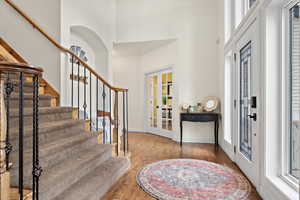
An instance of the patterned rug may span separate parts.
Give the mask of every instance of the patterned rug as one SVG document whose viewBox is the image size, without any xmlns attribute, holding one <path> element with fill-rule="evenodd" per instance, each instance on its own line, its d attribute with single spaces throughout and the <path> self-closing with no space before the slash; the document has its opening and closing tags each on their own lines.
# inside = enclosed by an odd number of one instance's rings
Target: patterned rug
<svg viewBox="0 0 300 200">
<path fill-rule="evenodd" d="M 143 190 L 155 198 L 161 200 L 245 200 L 249 196 L 251 189 L 249 182 L 245 178 L 229 168 L 213 163 L 205 161 L 189 159 L 173 159 L 171 160 L 166 160 L 157 162 L 149 165 L 140 170 L 137 176 L 137 182 Z"/>
</svg>

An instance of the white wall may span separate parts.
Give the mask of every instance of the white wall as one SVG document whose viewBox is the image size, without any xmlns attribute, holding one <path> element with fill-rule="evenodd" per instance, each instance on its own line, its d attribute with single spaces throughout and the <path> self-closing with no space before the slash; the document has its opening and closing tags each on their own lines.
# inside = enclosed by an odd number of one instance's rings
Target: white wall
<svg viewBox="0 0 300 200">
<path fill-rule="evenodd" d="M 44 76 L 49 83 L 57 90 L 60 88 L 60 52 L 51 44 L 37 31 L 29 24 L 14 10 L 4 1 L 0 1 L 0 36 L 7 42 L 28 62 L 33 65 L 41 67 L 44 69 Z M 61 18 L 60 11 L 60 0 L 43 1 L 27 0 L 14 0 L 13 2 L 24 11 L 47 32 L 56 40 L 60 42 L 60 22 Z"/>
<path fill-rule="evenodd" d="M 143 78 L 140 73 L 141 71 L 141 56 L 114 56 L 113 59 L 113 70 L 114 78 L 113 80 L 115 85 L 119 85 L 129 89 L 129 106 L 128 104 L 129 110 L 129 131 L 144 131 L 143 110 L 143 99 L 141 98 L 142 94 L 142 84 Z"/>
<path fill-rule="evenodd" d="M 145 72 L 149 72 L 161 69 L 167 66 L 173 65 L 176 78 L 177 93 L 178 97 L 177 105 L 173 105 L 178 109 L 180 104 L 185 103 L 195 104 L 206 96 L 219 96 L 219 77 L 218 52 L 217 42 L 218 36 L 217 15 L 216 10 L 217 4 L 217 0 L 206 1 L 204 0 L 190 0 L 186 1 L 174 0 L 161 1 L 157 0 L 150 1 L 144 0 L 129 0 L 125 1 L 119 0 L 117 3 L 117 40 L 122 42 L 156 40 L 176 37 L 177 41 L 147 53 L 141 57 L 142 74 L 139 76 L 143 77 Z M 196 142 L 213 142 L 213 125 L 204 123 L 200 125 L 193 123 L 185 123 L 184 132 L 184 140 Z M 179 130 L 176 126 L 174 134 L 175 139 L 179 139 Z M 175 124 L 178 126 L 179 111 L 177 113 Z M 143 81 L 137 84 L 144 84 Z M 146 100 L 142 97 L 141 101 Z"/>
<path fill-rule="evenodd" d="M 103 77 L 110 82 L 112 82 L 112 70 L 111 66 L 112 60 L 112 53 L 113 41 L 115 40 L 116 16 L 116 5 L 114 0 L 92 0 L 87 3 L 83 0 L 71 1 L 73 0 L 65 0 L 61 1 L 62 7 L 62 15 L 61 30 L 62 44 L 66 47 L 70 47 L 71 43 L 71 27 L 82 27 L 89 30 L 92 33 L 88 40 L 91 38 L 94 38 L 95 47 L 93 48 L 95 51 L 95 65 L 90 65 L 94 70 Z M 61 81 L 65 84 L 61 84 L 64 86 L 68 86 L 69 80 L 66 80 L 65 74 L 68 74 L 70 66 L 67 63 L 65 56 L 62 56 L 61 61 Z M 63 105 L 69 105 L 69 87 L 62 87 L 61 90 L 64 95 L 61 101 Z M 92 41 L 90 45 L 94 45 Z M 86 41 L 86 38 L 81 38 Z M 102 40 L 100 42 L 96 40 Z M 86 33 L 83 35 L 87 35 Z"/>
<path fill-rule="evenodd" d="M 92 0 L 88 2 L 81 0 L 75 1 L 69 0 L 59 1 L 61 0 L 41 1 L 26 0 L 26 1 L 15 0 L 14 3 L 23 10 L 36 22 L 57 41 L 61 43 L 64 47 L 70 47 L 71 41 L 71 37 L 70 30 L 72 26 L 83 26 L 93 31 L 103 42 L 108 52 L 107 65 L 106 70 L 102 70 L 101 66 L 94 69 L 100 74 L 110 81 L 112 78 L 112 72 L 110 67 L 111 63 L 111 50 L 115 39 L 116 19 L 116 5 L 114 0 Z M 0 1 L 0 36 L 6 41 L 31 64 L 42 67 L 46 70 L 44 74 L 47 81 L 56 89 L 61 93 L 62 99 L 62 104 L 67 104 L 65 95 L 67 92 L 65 76 L 69 73 L 65 70 L 67 60 L 63 54 L 29 24 L 3 1 Z"/>
<path fill-rule="evenodd" d="M 117 40 L 122 42 L 129 41 L 144 41 L 156 39 L 162 39 L 171 38 L 175 36 L 175 32 L 173 31 L 174 21 L 174 17 L 176 6 L 180 1 L 176 0 L 153 0 L 149 1 L 145 0 L 117 0 L 117 31 L 116 29 Z"/>
</svg>

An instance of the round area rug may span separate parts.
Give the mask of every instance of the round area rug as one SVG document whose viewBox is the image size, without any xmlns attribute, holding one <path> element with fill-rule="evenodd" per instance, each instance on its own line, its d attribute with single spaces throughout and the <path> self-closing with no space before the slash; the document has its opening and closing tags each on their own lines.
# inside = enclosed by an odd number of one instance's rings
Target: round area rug
<svg viewBox="0 0 300 200">
<path fill-rule="evenodd" d="M 137 175 L 137 183 L 142 187 L 144 191 L 148 193 L 155 198 L 161 200 L 242 200 L 247 199 L 251 191 L 251 187 L 247 179 L 237 173 L 231 169 L 217 164 L 201 160 L 185 159 L 174 159 L 168 160 L 161 161 L 148 165 L 139 171 Z"/>
</svg>

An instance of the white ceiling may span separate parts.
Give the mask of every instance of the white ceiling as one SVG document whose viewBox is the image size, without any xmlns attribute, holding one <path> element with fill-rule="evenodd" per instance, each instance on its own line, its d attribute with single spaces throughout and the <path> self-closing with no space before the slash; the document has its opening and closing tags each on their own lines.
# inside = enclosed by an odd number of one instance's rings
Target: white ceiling
<svg viewBox="0 0 300 200">
<path fill-rule="evenodd" d="M 173 42 L 177 39 L 167 39 L 165 40 L 159 40 L 149 41 L 129 42 L 124 42 L 114 43 L 114 51 L 113 55 L 116 56 L 141 56 L 158 48 Z"/>
</svg>

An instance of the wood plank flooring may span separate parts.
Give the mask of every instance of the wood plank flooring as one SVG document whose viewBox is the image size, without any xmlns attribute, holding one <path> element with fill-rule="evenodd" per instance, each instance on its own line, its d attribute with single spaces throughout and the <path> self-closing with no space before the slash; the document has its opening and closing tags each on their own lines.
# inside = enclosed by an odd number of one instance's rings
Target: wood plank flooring
<svg viewBox="0 0 300 200">
<path fill-rule="evenodd" d="M 216 150 L 213 145 L 209 144 L 184 144 L 182 150 L 179 145 L 179 144 L 167 138 L 162 137 L 144 133 L 130 133 L 129 136 L 132 166 L 128 173 L 121 178 L 101 200 L 155 200 L 141 189 L 136 183 L 136 175 L 139 169 L 140 169 L 146 165 L 160 160 L 176 158 L 185 158 L 200 159 L 209 161 L 221 164 L 236 170 L 240 173 L 242 172 L 239 169 L 229 158 L 221 149 Z M 261 200 L 254 187 L 248 200 Z"/>
</svg>

